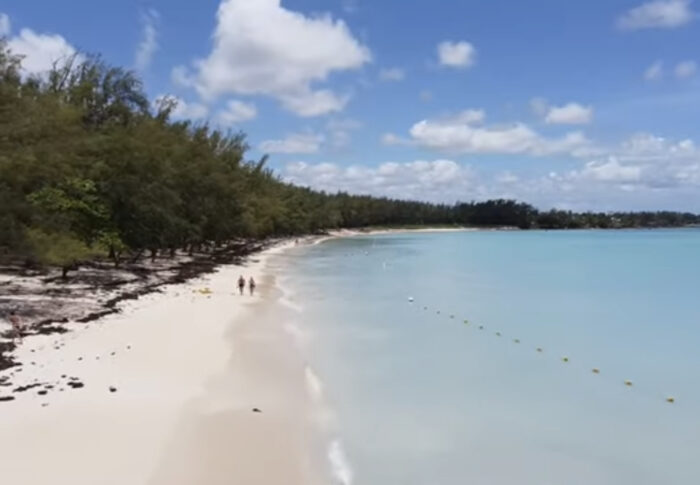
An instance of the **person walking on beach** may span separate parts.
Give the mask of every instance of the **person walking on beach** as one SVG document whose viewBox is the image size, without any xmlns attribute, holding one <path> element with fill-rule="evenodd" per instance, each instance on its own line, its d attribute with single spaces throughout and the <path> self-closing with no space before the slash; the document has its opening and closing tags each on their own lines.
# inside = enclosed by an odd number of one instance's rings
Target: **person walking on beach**
<svg viewBox="0 0 700 485">
<path fill-rule="evenodd" d="M 246 283 L 244 277 L 241 275 L 238 280 L 238 284 L 239 292 L 241 296 L 244 294 L 245 285 Z"/>
<path fill-rule="evenodd" d="M 252 276 L 251 278 L 250 276 L 249 282 L 249 286 L 250 296 L 253 296 L 256 287 L 256 283 Z"/>
<path fill-rule="evenodd" d="M 20 344 L 22 341 L 22 326 L 19 317 L 15 311 L 11 311 L 9 316 L 9 320 L 12 326 L 12 339 L 15 344 L 15 340 L 19 340 Z"/>
</svg>

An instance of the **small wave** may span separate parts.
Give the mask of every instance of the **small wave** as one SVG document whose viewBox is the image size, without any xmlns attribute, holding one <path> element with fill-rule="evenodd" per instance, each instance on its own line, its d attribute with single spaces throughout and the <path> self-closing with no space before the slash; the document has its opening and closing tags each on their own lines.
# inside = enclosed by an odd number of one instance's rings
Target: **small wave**
<svg viewBox="0 0 700 485">
<path fill-rule="evenodd" d="M 323 396 L 323 386 L 321 381 L 317 375 L 313 371 L 310 366 L 307 365 L 305 369 L 305 377 L 308 391 L 313 400 L 317 402 L 321 401 Z"/>
<path fill-rule="evenodd" d="M 279 303 L 289 308 L 298 313 L 302 313 L 304 309 L 302 305 L 296 303 L 286 297 L 281 297 L 279 301 Z"/>
<path fill-rule="evenodd" d="M 328 458 L 330 462 L 332 475 L 335 481 L 339 485 L 352 485 L 353 474 L 340 440 L 336 440 L 332 441 L 328 450 Z"/>
<path fill-rule="evenodd" d="M 309 333 L 301 328 L 297 324 L 291 323 L 286 323 L 283 327 L 284 331 L 293 339 L 295 344 L 299 347 L 305 347 L 309 343 L 310 337 Z"/>
</svg>

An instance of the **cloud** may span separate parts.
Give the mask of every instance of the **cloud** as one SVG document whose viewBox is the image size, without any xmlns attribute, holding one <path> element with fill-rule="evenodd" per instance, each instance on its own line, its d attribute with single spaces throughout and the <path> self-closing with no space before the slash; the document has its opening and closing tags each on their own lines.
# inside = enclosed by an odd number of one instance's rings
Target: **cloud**
<svg viewBox="0 0 700 485">
<path fill-rule="evenodd" d="M 591 122 L 593 117 L 593 108 L 589 106 L 584 106 L 577 103 L 571 102 L 562 106 L 553 106 L 548 109 L 545 118 L 545 122 L 549 124 L 587 124 Z"/>
<path fill-rule="evenodd" d="M 582 168 L 561 175 L 555 174 L 554 179 L 558 179 L 565 184 L 589 184 L 600 184 L 616 187 L 624 191 L 657 190 L 671 190 L 686 187 L 700 187 L 700 152 L 692 140 L 671 141 L 662 137 L 642 133 L 633 136 L 623 142 L 617 149 L 613 150 L 604 158 L 587 162 Z"/>
<path fill-rule="evenodd" d="M 698 68 L 696 62 L 692 61 L 684 61 L 677 64 L 674 70 L 675 77 L 679 79 L 686 79 L 692 77 L 696 74 Z"/>
<path fill-rule="evenodd" d="M 22 57 L 22 69 L 25 74 L 34 75 L 41 75 L 51 70 L 56 62 L 64 61 L 77 54 L 76 49 L 67 42 L 62 36 L 55 34 L 40 34 L 36 33 L 30 29 L 25 28 L 20 31 L 19 35 L 11 38 L 8 42 L 8 47 L 13 53 Z"/>
<path fill-rule="evenodd" d="M 463 41 L 457 42 L 444 41 L 439 44 L 437 48 L 438 56 L 440 65 L 454 68 L 465 69 L 470 67 L 476 62 L 476 49 L 468 42 Z"/>
<path fill-rule="evenodd" d="M 296 95 L 282 96 L 280 98 L 284 107 L 288 110 L 302 117 L 314 117 L 342 111 L 349 100 L 349 95 L 338 95 L 330 90 L 324 90 L 310 91 L 310 90 Z"/>
<path fill-rule="evenodd" d="M 648 81 L 654 81 L 662 79 L 664 75 L 663 62 L 659 60 L 656 61 L 647 68 L 644 73 L 644 79 Z"/>
<path fill-rule="evenodd" d="M 145 71 L 150 66 L 154 56 L 159 47 L 158 42 L 158 30 L 159 14 L 155 9 L 151 9 L 143 13 L 141 19 L 143 31 L 142 32 L 142 39 L 137 48 L 135 59 L 135 66 L 138 71 Z"/>
<path fill-rule="evenodd" d="M 0 37 L 10 36 L 11 30 L 11 23 L 10 19 L 8 15 L 0 12 Z"/>
<path fill-rule="evenodd" d="M 429 90 L 422 90 L 419 94 L 419 96 L 420 100 L 424 102 L 428 102 L 432 101 L 433 97 L 433 93 Z"/>
<path fill-rule="evenodd" d="M 542 118 L 546 117 L 547 114 L 550 108 L 548 103 L 546 99 L 539 97 L 537 97 L 530 100 L 530 107 L 533 113 L 537 116 Z"/>
<path fill-rule="evenodd" d="M 463 165 L 451 160 L 441 159 L 432 161 L 415 161 L 403 163 L 387 162 L 374 167 L 357 165 L 346 167 L 331 163 L 310 164 L 305 162 L 297 162 L 287 165 L 282 172 L 283 178 L 289 182 L 331 192 L 344 191 L 353 193 L 392 197 L 396 198 L 454 202 L 469 195 L 470 189 L 474 184 L 474 173 L 471 167 Z"/>
<path fill-rule="evenodd" d="M 227 125 L 240 123 L 251 120 L 256 118 L 258 113 L 255 104 L 251 103 L 247 103 L 237 100 L 228 101 L 224 110 L 220 111 L 217 117 L 219 121 Z"/>
<path fill-rule="evenodd" d="M 581 132 L 571 132 L 560 138 L 552 139 L 543 137 L 523 123 L 515 123 L 504 125 L 484 126 L 485 114 L 482 110 L 467 110 L 452 117 L 437 119 L 426 119 L 414 124 L 410 130 L 411 142 L 421 147 L 452 154 L 526 154 L 538 156 L 564 153 L 575 154 L 591 145 Z"/>
<path fill-rule="evenodd" d="M 351 139 L 351 133 L 360 129 L 363 125 L 359 121 L 351 119 L 332 119 L 325 125 L 329 135 L 330 143 L 334 148 L 341 149 L 350 145 Z"/>
<path fill-rule="evenodd" d="M 316 116 L 342 110 L 350 97 L 346 95 L 339 95 L 327 89 L 315 90 L 314 83 L 326 81 L 332 73 L 357 69 L 371 61 L 371 52 L 355 38 L 342 20 L 335 20 L 328 14 L 308 16 L 281 7 L 280 0 L 223 0 L 219 7 L 212 51 L 209 56 L 195 62 L 195 71 L 192 76 L 180 66 L 174 75 L 180 81 L 191 82 L 206 100 L 229 94 L 244 95 L 264 95 L 278 99 L 285 108 L 301 116 Z"/>
<path fill-rule="evenodd" d="M 260 150 L 266 153 L 297 154 L 310 154 L 317 153 L 320 149 L 321 145 L 324 140 L 323 136 L 311 133 L 298 133 L 289 135 L 283 139 L 275 140 L 269 140 L 265 141 L 260 144 Z"/>
<path fill-rule="evenodd" d="M 641 133 L 623 141 L 601 156 L 583 161 L 578 168 L 531 175 L 530 169 L 523 175 L 510 170 L 480 173 L 471 166 L 447 159 L 398 163 L 389 162 L 374 166 L 353 165 L 348 167 L 333 163 L 312 164 L 299 161 L 288 165 L 280 172 L 284 179 L 297 184 L 334 192 L 339 190 L 373 195 L 451 203 L 457 200 L 482 200 L 492 198 L 515 198 L 533 203 L 542 208 L 556 207 L 575 210 L 654 209 L 664 208 L 689 210 L 693 207 L 700 209 L 700 151 L 692 140 L 671 140 L 649 134 Z"/>
<path fill-rule="evenodd" d="M 347 13 L 348 14 L 352 14 L 356 13 L 359 9 L 359 1 L 357 0 L 343 0 L 342 5 L 343 11 Z"/>
<path fill-rule="evenodd" d="M 628 11 L 619 18 L 617 24 L 620 29 L 629 31 L 633 30 L 657 28 L 665 28 L 667 29 L 680 27 L 688 23 L 696 16 L 690 8 L 691 0 L 656 0 L 641 5 Z"/>
<path fill-rule="evenodd" d="M 167 95 L 160 95 L 155 98 L 154 106 L 158 106 L 162 103 L 169 100 L 175 102 L 176 104 L 171 114 L 172 118 L 178 120 L 200 120 L 206 118 L 209 112 L 207 106 L 202 104 L 193 102 L 189 103 L 183 99 L 175 96 Z"/>
<path fill-rule="evenodd" d="M 396 68 L 388 68 L 380 70 L 379 76 L 380 80 L 385 81 L 401 81 L 405 79 L 405 73 L 402 69 Z"/>
</svg>

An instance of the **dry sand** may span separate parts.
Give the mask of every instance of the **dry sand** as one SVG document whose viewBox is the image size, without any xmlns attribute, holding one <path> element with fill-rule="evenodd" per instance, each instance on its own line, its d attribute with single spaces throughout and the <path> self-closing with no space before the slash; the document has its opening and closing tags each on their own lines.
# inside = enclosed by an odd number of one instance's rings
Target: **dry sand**
<svg viewBox="0 0 700 485">
<path fill-rule="evenodd" d="M 273 276 L 265 273 L 266 259 L 285 248 L 279 247 L 254 256 L 246 267 L 224 266 L 216 273 L 122 305 L 123 312 L 89 324 L 69 324 L 72 331 L 62 335 L 38 336 L 26 339 L 14 355 L 24 365 L 4 371 L 0 376 L 12 374 L 13 387 L 0 387 L 0 396 L 12 395 L 16 400 L 0 403 L 0 466 L 1 483 L 29 485 L 78 485 L 279 484 L 320 484 L 323 466 L 316 458 L 303 360 L 283 326 L 268 315 L 270 303 L 278 297 Z M 238 297 L 234 284 L 241 273 L 258 281 L 258 295 Z M 11 392 L 19 386 L 41 384 L 24 392 Z"/>
</svg>

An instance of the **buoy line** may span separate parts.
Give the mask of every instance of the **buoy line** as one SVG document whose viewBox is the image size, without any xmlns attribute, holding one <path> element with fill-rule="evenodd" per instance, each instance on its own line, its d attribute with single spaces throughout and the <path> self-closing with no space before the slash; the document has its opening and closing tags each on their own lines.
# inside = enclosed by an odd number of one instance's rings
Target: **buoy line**
<svg viewBox="0 0 700 485">
<path fill-rule="evenodd" d="M 630 388 L 634 387 L 634 383 L 631 379 L 626 379 L 622 382 L 626 387 Z M 672 396 L 667 396 L 664 401 L 672 405 L 676 402 L 676 398 Z M 469 327 L 473 327 L 472 322 L 466 318 L 462 320 L 463 325 Z M 591 371 L 594 375 L 601 375 L 601 369 L 597 367 L 593 367 Z M 564 354 L 561 358 L 561 362 L 566 364 L 570 363 L 570 358 Z M 540 347 L 536 347 L 535 350 L 538 353 L 544 353 L 544 348 Z M 502 331 L 497 331 L 493 333 L 497 337 L 503 337 Z M 514 344 L 520 344 L 521 340 L 517 337 L 512 340 Z M 415 299 L 413 297 L 409 297 L 409 303 L 411 304 L 415 303 Z M 456 318 L 454 314 L 449 314 L 449 320 L 453 320 Z M 482 331 L 486 328 L 484 325 L 478 325 L 478 329 Z M 425 311 L 429 309 L 427 305 L 425 305 L 421 308 Z M 436 310 L 436 315 L 441 315 L 441 310 Z"/>
</svg>

